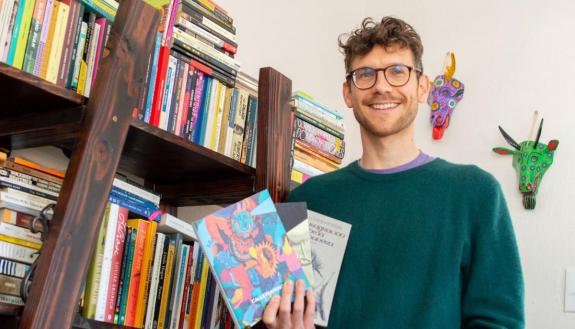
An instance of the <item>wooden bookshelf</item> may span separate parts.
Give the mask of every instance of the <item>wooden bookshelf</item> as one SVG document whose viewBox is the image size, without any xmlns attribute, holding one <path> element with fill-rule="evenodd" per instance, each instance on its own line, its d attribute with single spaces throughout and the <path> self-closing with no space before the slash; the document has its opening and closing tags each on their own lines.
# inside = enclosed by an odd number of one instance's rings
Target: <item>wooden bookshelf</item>
<svg viewBox="0 0 575 329">
<path fill-rule="evenodd" d="M 139 0 L 122 0 L 110 36 L 109 51 L 102 60 L 96 82 L 89 100 L 75 93 L 0 63 L 0 88 L 4 95 L 0 109 L 0 147 L 8 149 L 52 145 L 69 149 L 72 154 L 48 238 L 43 247 L 27 304 L 24 308 L 0 304 L 0 322 L 8 328 L 118 328 L 122 327 L 84 319 L 78 314 L 78 303 L 114 174 L 118 170 L 143 178 L 147 185 L 162 195 L 162 202 L 169 207 L 204 204 L 226 204 L 235 202 L 267 187 L 275 202 L 283 200 L 289 190 L 289 147 L 290 143 L 289 106 L 291 91 L 291 80 L 271 68 L 260 69 L 257 141 L 257 170 L 251 167 L 139 121 L 132 120 L 132 114 L 138 103 L 136 90 L 142 90 L 148 56 L 153 48 L 153 39 L 145 36 L 153 35 L 159 21 L 159 12 Z"/>
</svg>

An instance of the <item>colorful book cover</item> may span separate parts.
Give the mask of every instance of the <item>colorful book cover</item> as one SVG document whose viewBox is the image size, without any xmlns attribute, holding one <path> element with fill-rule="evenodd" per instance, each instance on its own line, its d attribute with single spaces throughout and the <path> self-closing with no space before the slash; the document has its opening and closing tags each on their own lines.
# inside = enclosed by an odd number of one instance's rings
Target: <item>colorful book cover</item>
<svg viewBox="0 0 575 329">
<path fill-rule="evenodd" d="M 286 233 L 268 191 L 264 190 L 201 219 L 194 223 L 194 228 L 220 288 L 224 291 L 226 302 L 238 327 L 243 328 L 253 325 L 259 321 L 268 302 L 275 295 L 279 295 L 285 279 L 294 280 L 303 279 L 307 289 L 309 285 L 299 261 L 287 238 Z"/>
</svg>

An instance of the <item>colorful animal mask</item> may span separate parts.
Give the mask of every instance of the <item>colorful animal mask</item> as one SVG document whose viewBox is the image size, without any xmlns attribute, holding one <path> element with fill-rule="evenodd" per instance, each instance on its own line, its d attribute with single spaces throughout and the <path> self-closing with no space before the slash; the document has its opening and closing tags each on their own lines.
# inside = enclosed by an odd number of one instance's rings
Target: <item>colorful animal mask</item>
<svg viewBox="0 0 575 329">
<path fill-rule="evenodd" d="M 451 120 L 451 115 L 457 104 L 463 97 L 464 91 L 464 84 L 453 77 L 456 67 L 455 54 L 449 51 L 448 56 L 450 58 L 451 64 L 445 66 L 444 74 L 436 77 L 431 86 L 431 92 L 428 99 L 428 102 L 431 107 L 431 123 L 433 126 L 432 138 L 436 140 L 441 139 L 446 128 L 448 127 Z"/>
<path fill-rule="evenodd" d="M 548 145 L 539 142 L 543 123 L 542 118 L 535 141 L 526 140 L 519 144 L 512 139 L 499 125 L 499 129 L 506 140 L 514 149 L 510 149 L 499 147 L 493 148 L 494 152 L 504 155 L 513 154 L 513 165 L 518 175 L 519 184 L 518 185 L 519 190 L 523 195 L 523 204 L 526 209 L 534 209 L 536 204 L 536 196 L 545 172 L 549 169 L 553 162 L 554 153 L 558 146 L 559 140 L 551 140 Z"/>
</svg>

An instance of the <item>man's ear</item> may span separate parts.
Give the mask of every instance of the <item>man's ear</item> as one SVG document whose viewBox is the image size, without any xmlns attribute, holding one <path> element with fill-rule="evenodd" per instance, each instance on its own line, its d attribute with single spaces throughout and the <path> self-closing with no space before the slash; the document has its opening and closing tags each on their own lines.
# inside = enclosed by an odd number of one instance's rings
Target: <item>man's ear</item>
<svg viewBox="0 0 575 329">
<path fill-rule="evenodd" d="M 418 102 L 420 103 L 424 103 L 428 99 L 428 95 L 430 91 L 431 84 L 427 75 L 423 74 L 422 75 L 418 81 Z"/>
<path fill-rule="evenodd" d="M 344 100 L 348 108 L 352 108 L 351 93 L 351 84 L 349 80 L 347 80 L 343 82 L 342 87 L 342 92 Z"/>
</svg>

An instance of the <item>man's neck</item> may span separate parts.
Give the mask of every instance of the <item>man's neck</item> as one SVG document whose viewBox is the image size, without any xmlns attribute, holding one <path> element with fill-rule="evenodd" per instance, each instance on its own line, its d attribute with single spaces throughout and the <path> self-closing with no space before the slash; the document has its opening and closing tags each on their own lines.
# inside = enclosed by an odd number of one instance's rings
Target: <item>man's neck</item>
<svg viewBox="0 0 575 329">
<path fill-rule="evenodd" d="M 362 168 L 369 170 L 387 169 L 397 167 L 405 164 L 416 159 L 420 152 L 413 139 L 411 134 L 397 134 L 381 138 L 370 138 L 362 134 L 363 155 L 360 160 L 360 164 Z"/>
</svg>

